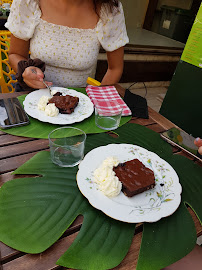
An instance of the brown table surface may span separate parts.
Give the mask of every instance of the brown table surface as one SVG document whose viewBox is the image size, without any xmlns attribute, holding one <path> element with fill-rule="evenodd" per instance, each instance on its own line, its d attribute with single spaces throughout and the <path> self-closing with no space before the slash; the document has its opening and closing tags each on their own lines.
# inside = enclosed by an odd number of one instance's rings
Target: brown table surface
<svg viewBox="0 0 202 270">
<path fill-rule="evenodd" d="M 54 245 L 44 252 L 36 255 L 26 254 L 11 248 L 0 242 L 0 270 L 45 270 L 66 269 L 68 268 L 61 267 L 55 264 L 55 263 L 59 258 L 67 249 L 75 239 L 82 225 L 82 218 L 80 215 L 71 226 L 59 240 Z M 40 139 L 20 137 L 7 134 L 1 131 L 0 132 L 0 187 L 6 182 L 18 178 L 27 177 L 27 175 L 12 175 L 12 172 L 31 158 L 38 152 L 42 150 L 48 150 L 49 148 L 47 139 Z M 174 126 L 175 125 L 149 107 L 149 119 L 140 119 L 133 117 L 130 122 L 142 125 L 158 133 L 162 132 Z M 125 270 L 134 269 L 136 268 L 142 234 L 142 224 L 137 224 L 136 231 L 131 246 L 127 255 L 120 265 L 113 269 Z M 193 211 L 189 210 L 194 220 L 198 236 L 202 235 L 202 227 Z M 201 163 L 195 160 L 179 149 L 173 146 L 173 153 L 177 155 L 182 155 L 187 157 L 200 165 Z M 16 92 L 18 93 L 6 94 L 0 94 L 0 98 L 13 97 L 18 96 L 29 92 Z M 125 90 L 118 86 L 116 86 L 121 96 L 123 96 Z"/>
</svg>

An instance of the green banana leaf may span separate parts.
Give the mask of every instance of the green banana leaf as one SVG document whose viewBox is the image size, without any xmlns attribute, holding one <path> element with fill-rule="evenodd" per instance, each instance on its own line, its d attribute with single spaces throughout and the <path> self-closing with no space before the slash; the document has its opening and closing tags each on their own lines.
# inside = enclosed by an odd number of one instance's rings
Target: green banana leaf
<svg viewBox="0 0 202 270">
<path fill-rule="evenodd" d="M 61 266 L 78 269 L 100 270 L 110 269 L 118 265 L 126 255 L 130 246 L 135 230 L 135 225 L 117 221 L 110 218 L 92 207 L 79 191 L 76 184 L 76 174 L 79 167 L 69 168 L 62 168 L 51 163 L 49 152 L 44 151 L 37 154 L 13 173 L 18 174 L 37 174 L 42 177 L 16 179 L 5 183 L 0 190 L 0 240 L 13 248 L 30 253 L 39 253 L 45 250 L 58 240 L 79 214 L 84 216 L 83 224 L 77 237 L 73 243 L 57 262 Z M 181 205 L 174 214 L 155 223 L 145 223 L 137 269 L 142 270 L 158 270 L 180 259 L 192 250 L 196 241 L 196 232 L 193 221 L 185 205 L 190 205 L 195 211 L 200 221 L 202 220 L 202 168 L 182 156 L 173 155 L 171 146 L 161 139 L 160 135 L 145 127 L 134 124 L 127 124 L 116 130 L 119 137 L 114 138 L 106 134 L 100 134 L 88 135 L 86 144 L 85 153 L 96 147 L 113 143 L 133 143 L 154 152 L 171 164 L 178 174 L 183 189 Z"/>
<path fill-rule="evenodd" d="M 3 131 L 9 134 L 19 136 L 35 138 L 47 139 L 50 132 L 59 127 L 61 126 L 48 123 L 42 122 L 29 116 L 30 122 L 30 124 L 25 126 L 11 128 L 9 129 L 4 129 Z M 86 119 L 81 122 L 69 125 L 70 126 L 78 128 L 82 130 L 87 134 L 99 133 L 103 133 L 107 131 L 102 129 L 101 129 L 96 126 L 95 123 L 95 119 L 94 112 L 90 117 Z M 131 117 L 132 116 L 123 116 L 125 117 L 121 117 L 120 126 L 121 126 L 130 121 Z M 23 95 L 18 97 L 18 98 L 22 105 L 24 100 L 26 96 L 26 95 Z M 86 93 L 85 89 L 80 88 L 76 88 L 74 89 L 84 94 L 86 94 Z M 76 135 L 76 133 L 70 133 L 66 135 L 69 136 Z"/>
</svg>

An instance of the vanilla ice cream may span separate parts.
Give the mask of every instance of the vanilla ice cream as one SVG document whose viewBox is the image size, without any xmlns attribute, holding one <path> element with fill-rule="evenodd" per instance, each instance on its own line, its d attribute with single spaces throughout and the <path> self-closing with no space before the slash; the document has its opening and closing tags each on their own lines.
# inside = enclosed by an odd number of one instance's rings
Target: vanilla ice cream
<svg viewBox="0 0 202 270">
<path fill-rule="evenodd" d="M 50 98 L 51 97 L 46 96 L 42 96 L 39 100 L 38 105 L 38 109 L 44 111 L 45 111 L 45 109 Z"/>
<path fill-rule="evenodd" d="M 59 110 L 55 105 L 54 103 L 52 103 L 48 104 L 45 108 L 45 113 L 48 117 L 49 116 L 53 117 L 58 115 L 59 114 Z"/>
<path fill-rule="evenodd" d="M 98 184 L 99 189 L 104 195 L 109 197 L 113 197 L 117 196 L 120 192 L 122 188 L 122 183 L 121 183 L 113 170 L 114 165 L 115 167 L 119 164 L 119 160 L 115 157 L 109 157 L 103 161 L 100 167 L 97 168 L 94 172 L 94 182 Z"/>
</svg>

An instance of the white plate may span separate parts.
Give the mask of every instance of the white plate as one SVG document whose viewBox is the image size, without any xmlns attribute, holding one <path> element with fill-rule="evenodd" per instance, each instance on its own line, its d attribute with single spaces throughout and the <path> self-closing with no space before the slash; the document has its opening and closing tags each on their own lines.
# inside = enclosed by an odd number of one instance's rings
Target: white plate
<svg viewBox="0 0 202 270">
<path fill-rule="evenodd" d="M 39 101 L 39 99 L 43 96 L 47 96 L 51 97 L 51 96 L 48 89 L 43 89 L 34 91 L 28 94 L 23 102 L 26 113 L 32 117 L 44 122 L 61 125 L 72 124 L 76 122 L 80 122 L 89 117 L 90 117 L 94 110 L 94 106 L 92 102 L 90 101 L 89 97 L 83 94 L 72 89 L 63 88 L 59 87 L 51 87 L 51 90 L 57 90 L 63 94 L 63 95 L 67 94 L 68 95 L 79 97 L 79 101 L 78 106 L 77 106 L 72 114 L 63 114 L 59 113 L 58 116 L 54 117 L 47 116 L 44 112 L 38 109 L 37 105 Z"/>
<path fill-rule="evenodd" d="M 109 145 L 96 148 L 88 153 L 80 164 L 77 176 L 77 183 L 81 192 L 89 201 L 92 206 L 102 211 L 107 215 L 117 220 L 118 220 L 130 223 L 147 222 L 156 222 L 162 218 L 170 215 L 176 211 L 181 201 L 181 195 L 182 189 L 177 175 L 173 168 L 156 154 L 136 145 L 126 144 L 109 144 Z M 121 192 L 117 197 L 111 198 L 106 197 L 98 188 L 97 184 L 94 183 L 93 174 L 94 170 L 100 166 L 103 160 L 110 156 L 114 156 L 118 158 L 120 162 L 123 162 L 137 158 L 147 167 L 153 170 L 155 175 L 155 181 L 156 183 L 155 188 L 134 196 L 130 198 L 126 196 Z"/>
</svg>

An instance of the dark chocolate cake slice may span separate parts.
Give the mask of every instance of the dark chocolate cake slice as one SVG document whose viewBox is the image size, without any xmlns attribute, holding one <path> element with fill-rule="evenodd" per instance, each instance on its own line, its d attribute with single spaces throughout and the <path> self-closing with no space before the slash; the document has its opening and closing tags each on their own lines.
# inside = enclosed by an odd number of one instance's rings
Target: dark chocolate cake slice
<svg viewBox="0 0 202 270">
<path fill-rule="evenodd" d="M 133 159 L 133 160 L 125 162 L 126 163 L 121 163 L 116 167 L 112 168 L 116 174 L 116 175 L 122 183 L 122 190 L 125 195 L 129 197 L 131 197 L 135 195 L 143 192 L 150 189 L 154 188 L 155 184 L 155 181 L 154 172 L 148 168 L 141 162 L 137 159 Z"/>
<path fill-rule="evenodd" d="M 52 96 L 62 96 L 62 93 L 61 92 L 57 92 Z"/>
<path fill-rule="evenodd" d="M 69 95 L 64 95 L 66 96 L 59 95 L 59 92 L 58 92 L 49 100 L 49 104 L 51 103 L 55 103 L 55 105 L 59 110 L 60 113 L 65 114 L 70 114 L 75 111 L 74 110 L 78 104 L 79 100 L 79 98 L 78 97 L 74 97 Z"/>
</svg>

